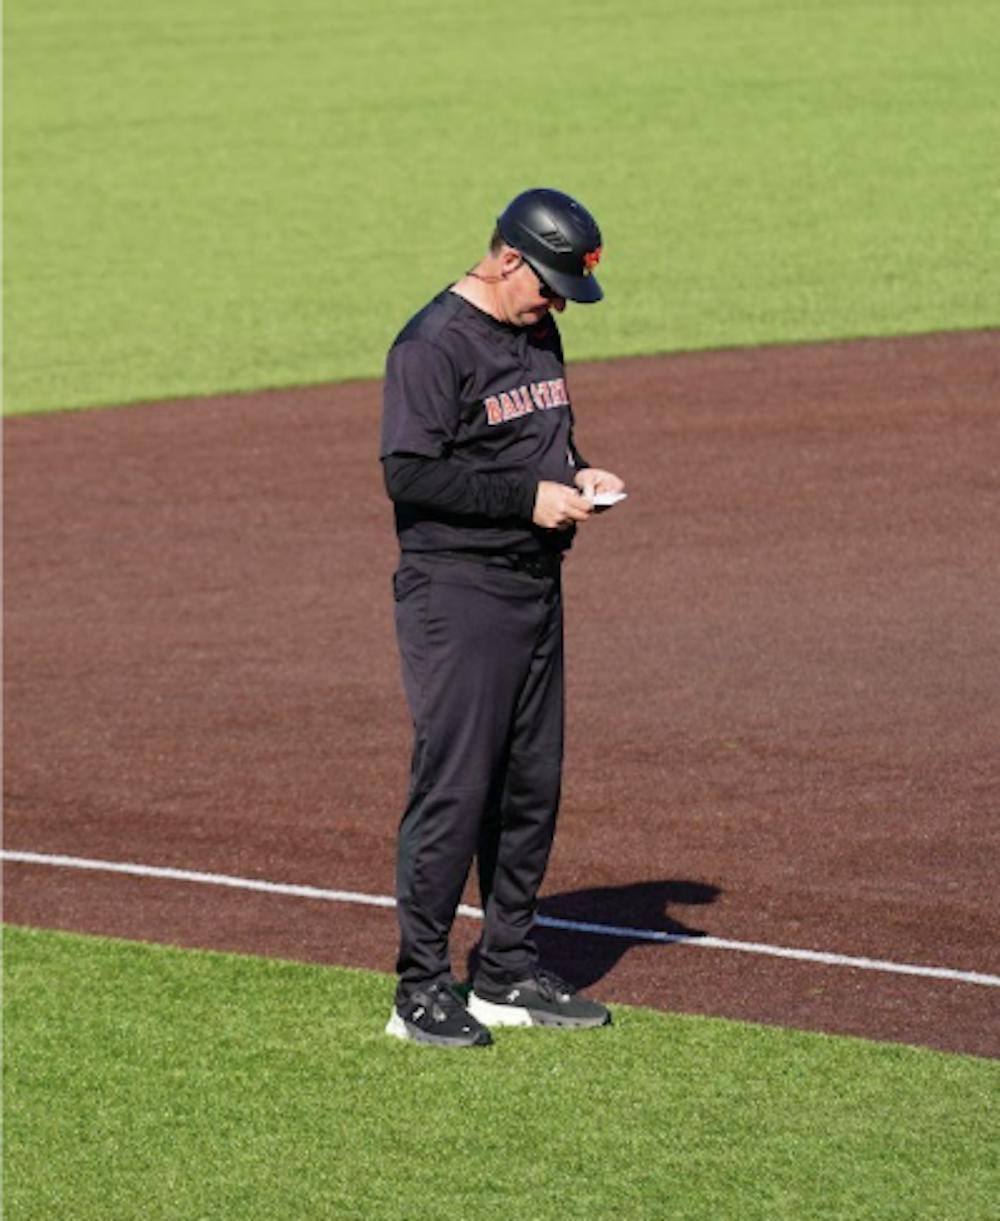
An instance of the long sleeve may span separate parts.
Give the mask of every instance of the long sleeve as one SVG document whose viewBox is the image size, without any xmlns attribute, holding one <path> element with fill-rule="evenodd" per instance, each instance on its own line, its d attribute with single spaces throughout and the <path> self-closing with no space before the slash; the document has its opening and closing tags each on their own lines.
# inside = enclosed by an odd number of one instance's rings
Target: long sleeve
<svg viewBox="0 0 1000 1221">
<path fill-rule="evenodd" d="M 393 502 L 435 509 L 454 514 L 483 517 L 494 520 L 515 518 L 530 521 L 533 513 L 538 481 L 537 475 L 528 470 L 499 473 L 476 472 L 446 458 L 435 459 L 407 454 L 395 453 L 383 458 L 383 473 L 387 492 Z"/>
</svg>

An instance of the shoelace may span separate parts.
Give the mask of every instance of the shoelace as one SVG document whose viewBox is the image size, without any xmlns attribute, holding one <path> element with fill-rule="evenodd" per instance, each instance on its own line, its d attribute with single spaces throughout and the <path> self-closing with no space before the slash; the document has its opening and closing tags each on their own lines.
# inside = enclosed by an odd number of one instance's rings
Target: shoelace
<svg viewBox="0 0 1000 1221">
<path fill-rule="evenodd" d="M 437 984 L 427 990 L 432 1002 L 432 1015 L 435 1021 L 441 1022 L 465 1008 L 460 999 L 449 985 L 443 984 Z"/>
<path fill-rule="evenodd" d="M 565 1001 L 574 993 L 575 989 L 560 977 L 549 971 L 540 969 L 535 972 L 535 977 L 540 995 L 548 1001 Z"/>
</svg>

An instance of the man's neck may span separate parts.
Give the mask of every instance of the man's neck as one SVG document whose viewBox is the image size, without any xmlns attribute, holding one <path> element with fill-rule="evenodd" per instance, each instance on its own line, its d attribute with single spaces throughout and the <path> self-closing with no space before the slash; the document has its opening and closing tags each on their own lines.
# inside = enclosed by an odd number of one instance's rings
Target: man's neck
<svg viewBox="0 0 1000 1221">
<path fill-rule="evenodd" d="M 498 290 L 502 279 L 492 259 L 486 258 L 472 268 L 452 286 L 451 290 L 484 312 L 502 322 L 508 321 L 504 315 Z"/>
</svg>

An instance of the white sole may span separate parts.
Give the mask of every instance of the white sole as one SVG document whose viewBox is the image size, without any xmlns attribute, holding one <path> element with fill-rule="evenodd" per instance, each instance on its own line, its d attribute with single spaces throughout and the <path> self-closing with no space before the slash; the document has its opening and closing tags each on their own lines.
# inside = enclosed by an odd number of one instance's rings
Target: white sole
<svg viewBox="0 0 1000 1221">
<path fill-rule="evenodd" d="M 393 1037 L 405 1040 L 409 1040 L 410 1036 L 403 1020 L 394 1008 L 391 1016 L 385 1027 L 385 1033 Z"/>
<path fill-rule="evenodd" d="M 602 1015 L 588 1018 L 571 1018 L 557 1012 L 531 1010 L 525 1007 L 491 1002 L 472 992 L 466 1006 L 470 1014 L 487 1028 L 504 1027 L 533 1027 L 568 1030 L 597 1028 L 611 1023 L 610 1014 L 604 1011 Z"/>
<path fill-rule="evenodd" d="M 472 1046 L 484 1046 L 489 1044 L 473 1044 L 457 1038 L 448 1039 L 426 1035 L 408 1026 L 395 1007 L 384 1029 L 386 1035 L 422 1046 L 431 1046 L 452 1049 L 459 1049 Z"/>
<path fill-rule="evenodd" d="M 483 1025 L 489 1028 L 504 1027 L 527 1027 L 539 1024 L 527 1008 L 490 1002 L 471 992 L 466 1006 L 470 1014 Z"/>
</svg>

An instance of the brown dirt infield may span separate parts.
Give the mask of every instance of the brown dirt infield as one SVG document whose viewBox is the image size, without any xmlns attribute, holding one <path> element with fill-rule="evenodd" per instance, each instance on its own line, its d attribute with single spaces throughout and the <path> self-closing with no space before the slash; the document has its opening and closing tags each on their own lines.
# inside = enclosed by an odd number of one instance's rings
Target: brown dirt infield
<svg viewBox="0 0 1000 1221">
<path fill-rule="evenodd" d="M 583 528 L 567 568 L 570 726 L 563 813 L 544 910 L 573 918 L 648 928 L 692 927 L 723 937 L 996 974 L 1000 969 L 996 873 L 1000 785 L 1000 331 L 647 358 L 570 368 L 583 452 L 627 477 L 631 499 Z M 394 827 L 406 779 L 409 735 L 397 669 L 388 586 L 396 549 L 375 455 L 380 386 L 361 383 L 10 420 L 6 422 L 6 848 L 214 871 L 338 889 L 391 893 Z M 1000 989 L 792 962 L 690 946 L 639 944 L 543 930 L 549 960 L 605 999 L 916 1043 L 995 1057 L 1000 1051 Z M 20 923 L 392 970 L 395 925 L 390 911 L 9 863 L 5 918 Z M 459 921 L 459 962 L 476 927 Z"/>
</svg>

